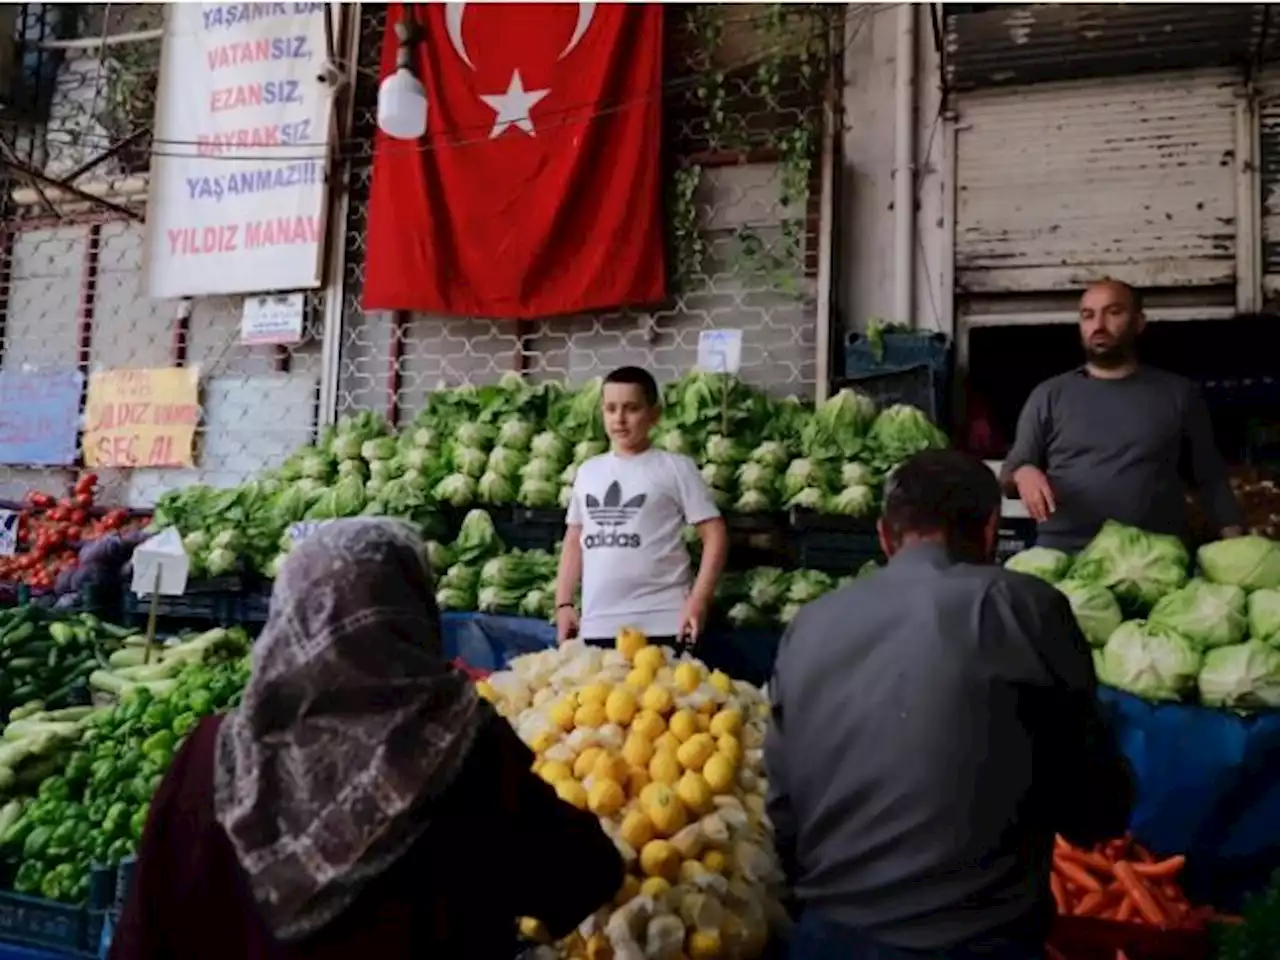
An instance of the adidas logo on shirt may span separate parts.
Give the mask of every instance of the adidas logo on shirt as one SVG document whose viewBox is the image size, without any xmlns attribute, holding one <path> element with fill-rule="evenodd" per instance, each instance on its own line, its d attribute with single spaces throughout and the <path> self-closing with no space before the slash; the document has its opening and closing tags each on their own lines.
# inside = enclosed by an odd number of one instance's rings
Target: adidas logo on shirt
<svg viewBox="0 0 1280 960">
<path fill-rule="evenodd" d="M 584 499 L 586 516 L 601 530 L 585 535 L 582 546 L 587 549 L 606 547 L 638 549 L 642 542 L 639 533 L 627 533 L 621 529 L 633 521 L 646 501 L 646 495 L 642 493 L 625 500 L 621 485 L 616 480 L 608 486 L 602 500 L 591 494 L 587 494 Z"/>
</svg>

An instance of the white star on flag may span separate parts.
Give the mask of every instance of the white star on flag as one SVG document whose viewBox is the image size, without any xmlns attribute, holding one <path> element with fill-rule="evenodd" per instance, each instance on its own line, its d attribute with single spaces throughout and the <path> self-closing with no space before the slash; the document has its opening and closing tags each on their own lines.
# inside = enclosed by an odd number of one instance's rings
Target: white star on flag
<svg viewBox="0 0 1280 960">
<path fill-rule="evenodd" d="M 481 99 L 497 114 L 490 136 L 491 139 L 496 138 L 514 126 L 531 136 L 536 136 L 535 128 L 529 116 L 530 109 L 548 95 L 549 89 L 530 91 L 524 89 L 518 69 L 513 72 L 508 88 L 504 94 L 494 95 L 481 95 Z"/>
</svg>

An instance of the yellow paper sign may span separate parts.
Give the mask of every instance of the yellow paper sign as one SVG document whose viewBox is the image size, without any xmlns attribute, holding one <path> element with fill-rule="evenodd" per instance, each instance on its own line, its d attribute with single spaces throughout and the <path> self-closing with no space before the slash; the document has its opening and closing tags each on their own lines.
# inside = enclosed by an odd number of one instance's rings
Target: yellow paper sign
<svg viewBox="0 0 1280 960">
<path fill-rule="evenodd" d="M 94 372 L 89 375 L 83 436 L 83 459 L 87 466 L 97 468 L 189 467 L 194 465 L 194 437 L 200 414 L 198 395 L 198 371 L 194 368 L 159 368 L 155 369 L 117 369 Z"/>
</svg>

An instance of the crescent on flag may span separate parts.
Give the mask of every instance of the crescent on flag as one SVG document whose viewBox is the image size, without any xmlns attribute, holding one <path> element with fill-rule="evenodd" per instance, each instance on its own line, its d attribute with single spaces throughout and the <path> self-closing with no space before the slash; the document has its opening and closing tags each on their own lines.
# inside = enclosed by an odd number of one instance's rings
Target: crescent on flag
<svg viewBox="0 0 1280 960">
<path fill-rule="evenodd" d="M 467 3 L 445 3 L 445 17 L 446 31 L 451 45 L 461 60 L 474 71 L 476 68 L 466 49 L 463 34 L 463 24 Z M 566 46 L 556 59 L 561 61 L 576 48 L 589 28 L 593 19 L 596 6 L 595 2 L 582 2 L 577 4 L 578 8 L 577 20 L 572 34 Z"/>
</svg>

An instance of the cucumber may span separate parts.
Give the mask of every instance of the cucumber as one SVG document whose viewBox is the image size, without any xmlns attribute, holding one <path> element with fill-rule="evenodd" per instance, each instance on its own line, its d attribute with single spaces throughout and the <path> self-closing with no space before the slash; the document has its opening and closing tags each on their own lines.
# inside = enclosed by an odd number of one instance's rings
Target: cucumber
<svg viewBox="0 0 1280 960">
<path fill-rule="evenodd" d="M 108 658 L 108 664 L 113 668 L 141 666 L 145 663 L 146 655 L 145 648 L 127 647 L 111 654 Z"/>
<path fill-rule="evenodd" d="M 4 836 L 14 825 L 21 815 L 24 805 L 23 799 L 12 799 L 0 809 L 0 837 Z"/>
<path fill-rule="evenodd" d="M 44 658 L 29 656 L 16 657 L 9 660 L 6 665 L 9 672 L 16 673 L 24 673 L 38 667 L 43 665 Z"/>
<path fill-rule="evenodd" d="M 5 631 L 0 639 L 0 643 L 6 648 L 12 648 L 34 636 L 36 632 L 36 625 L 25 618 L 22 622 Z"/>
<path fill-rule="evenodd" d="M 10 722 L 25 719 L 44 710 L 45 704 L 40 700 L 32 700 L 12 709 L 8 718 Z"/>
<path fill-rule="evenodd" d="M 38 684 L 33 683 L 26 683 L 14 690 L 12 697 L 13 700 L 22 703 L 34 699 L 39 692 Z"/>
</svg>

